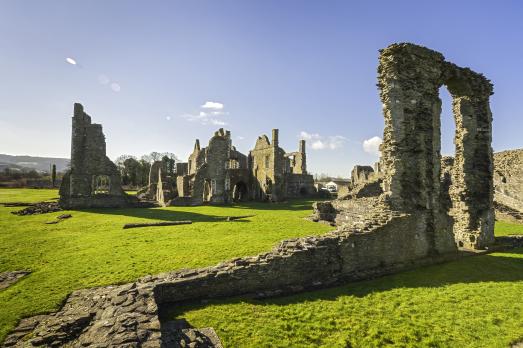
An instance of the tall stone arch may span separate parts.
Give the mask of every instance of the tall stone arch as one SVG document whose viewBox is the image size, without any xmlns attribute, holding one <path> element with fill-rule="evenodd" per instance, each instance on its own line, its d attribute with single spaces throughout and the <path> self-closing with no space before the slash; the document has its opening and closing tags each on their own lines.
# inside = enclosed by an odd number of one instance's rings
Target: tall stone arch
<svg viewBox="0 0 523 348">
<path fill-rule="evenodd" d="M 388 195 L 393 208 L 404 211 L 425 210 L 430 213 L 429 225 L 435 237 L 433 242 L 438 243 L 438 235 L 444 230 L 451 230 L 459 246 L 480 250 L 493 242 L 494 215 L 493 210 L 493 164 L 491 143 L 492 133 L 492 117 L 489 105 L 489 98 L 493 93 L 493 86 L 484 76 L 446 61 L 442 54 L 424 47 L 404 43 L 392 45 L 380 51 L 380 63 L 378 68 L 380 93 L 385 121 L 384 140 L 382 147 L 382 159 L 384 174 L 384 190 Z M 453 206 L 447 212 L 442 202 L 442 187 L 440 182 L 441 166 L 441 143 L 440 126 L 441 104 L 439 89 L 443 85 L 447 87 L 453 99 L 453 112 L 456 124 L 455 144 L 456 151 L 449 192 Z"/>
</svg>

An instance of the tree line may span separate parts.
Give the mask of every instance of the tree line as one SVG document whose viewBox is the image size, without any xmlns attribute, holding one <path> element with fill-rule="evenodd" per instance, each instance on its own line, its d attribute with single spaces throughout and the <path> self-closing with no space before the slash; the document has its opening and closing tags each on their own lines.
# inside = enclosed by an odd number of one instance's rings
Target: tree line
<svg viewBox="0 0 523 348">
<path fill-rule="evenodd" d="M 176 174 L 176 162 L 179 160 L 175 154 L 168 152 L 152 152 L 138 158 L 138 157 L 130 155 L 120 155 L 115 161 L 115 163 L 119 169 L 122 181 L 122 185 L 129 187 L 137 188 L 146 186 L 148 184 L 150 168 L 153 162 L 162 161 L 163 171 L 167 176 L 174 177 Z"/>
</svg>

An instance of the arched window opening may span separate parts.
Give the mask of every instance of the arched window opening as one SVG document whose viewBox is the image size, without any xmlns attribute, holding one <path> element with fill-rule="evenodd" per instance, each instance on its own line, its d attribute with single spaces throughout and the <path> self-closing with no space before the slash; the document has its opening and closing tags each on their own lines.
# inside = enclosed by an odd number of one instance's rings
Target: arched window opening
<svg viewBox="0 0 523 348">
<path fill-rule="evenodd" d="M 103 194 L 109 194 L 110 190 L 110 180 L 109 176 L 105 175 L 98 175 L 93 177 L 93 193 L 94 195 Z"/>
</svg>

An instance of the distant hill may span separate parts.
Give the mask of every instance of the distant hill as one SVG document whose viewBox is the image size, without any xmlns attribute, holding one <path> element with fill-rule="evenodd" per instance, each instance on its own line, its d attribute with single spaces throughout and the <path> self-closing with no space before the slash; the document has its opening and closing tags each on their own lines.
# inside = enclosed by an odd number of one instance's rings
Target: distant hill
<svg viewBox="0 0 523 348">
<path fill-rule="evenodd" d="M 62 172 L 66 170 L 69 164 L 70 160 L 66 158 L 39 157 L 29 156 L 17 156 L 2 154 L 0 154 L 0 170 L 3 170 L 5 168 L 22 169 L 33 169 L 38 171 L 42 171 L 49 172 L 50 164 L 55 164 L 58 172 Z"/>
</svg>

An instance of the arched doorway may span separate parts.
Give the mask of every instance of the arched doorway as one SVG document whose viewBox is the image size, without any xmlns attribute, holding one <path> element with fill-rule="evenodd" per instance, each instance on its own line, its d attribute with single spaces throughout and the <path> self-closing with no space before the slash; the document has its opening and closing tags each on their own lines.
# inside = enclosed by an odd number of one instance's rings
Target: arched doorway
<svg viewBox="0 0 523 348">
<path fill-rule="evenodd" d="M 204 182 L 203 199 L 204 202 L 208 202 L 211 200 L 212 192 L 211 188 L 211 184 L 209 180 L 205 180 Z"/>
<path fill-rule="evenodd" d="M 244 182 L 240 181 L 235 184 L 233 188 L 232 197 L 233 195 L 233 201 L 238 202 L 247 200 L 248 194 L 248 190 L 247 186 Z"/>
</svg>

